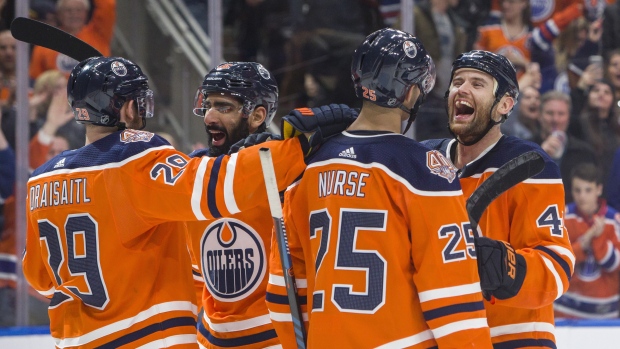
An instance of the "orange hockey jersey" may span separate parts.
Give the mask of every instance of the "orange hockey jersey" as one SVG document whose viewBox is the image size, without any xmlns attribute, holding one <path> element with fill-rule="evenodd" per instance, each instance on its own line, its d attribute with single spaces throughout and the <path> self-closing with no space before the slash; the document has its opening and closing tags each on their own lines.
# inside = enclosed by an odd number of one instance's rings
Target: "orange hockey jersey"
<svg viewBox="0 0 620 349">
<path fill-rule="evenodd" d="M 563 296 L 554 303 L 556 317 L 563 318 L 609 319 L 619 317 L 619 303 L 620 240 L 618 223 L 620 218 L 620 214 L 612 208 L 607 206 L 604 200 L 601 200 L 600 208 L 596 215 L 605 217 L 605 225 L 601 235 L 592 239 L 590 249 L 584 250 L 581 245 L 579 239 L 593 224 L 592 218 L 581 214 L 574 203 L 568 205 L 565 217 L 565 224 L 571 239 L 576 258 L 576 264 L 575 271 L 568 290 Z"/>
<path fill-rule="evenodd" d="M 245 149 L 232 156 L 208 157 L 191 159 L 175 150 L 161 137 L 144 131 L 125 130 L 116 132 L 78 150 L 64 152 L 37 169 L 28 183 L 28 231 L 23 266 L 25 277 L 37 291 L 51 298 L 49 309 L 51 333 L 57 347 L 86 348 L 102 347 L 119 348 L 156 347 L 196 347 L 196 303 L 183 221 L 213 219 L 251 209 L 259 204 L 255 194 L 264 190 L 257 147 Z M 298 138 L 285 141 L 265 143 L 272 151 L 281 191 L 301 173 L 306 165 Z"/>
<path fill-rule="evenodd" d="M 483 305 L 473 246 L 464 201 L 455 171 L 438 151 L 432 151 L 397 133 L 356 131 L 344 132 L 323 145 L 309 163 L 302 179 L 285 194 L 284 214 L 292 259 L 304 316 L 308 321 L 308 348 L 321 348 L 492 348 Z M 285 349 L 295 347 L 293 328 L 277 247 L 272 249 L 267 300 L 272 320 Z"/>
<path fill-rule="evenodd" d="M 531 150 L 535 150 L 542 154 L 546 163 L 545 169 L 535 177 L 518 184 L 495 199 L 482 216 L 479 223 L 483 235 L 490 238 L 509 242 L 525 259 L 527 264 L 527 272 L 521 289 L 516 296 L 505 300 L 496 300 L 495 304 L 484 302 L 495 347 L 517 348 L 531 347 L 555 348 L 553 302 L 567 290 L 574 266 L 575 259 L 563 221 L 564 207 L 564 190 L 558 167 L 538 145 L 513 137 L 502 136 L 500 140 L 488 148 L 476 159 L 461 169 L 460 180 L 465 196 L 469 197 L 475 189 L 499 167 L 514 157 Z M 451 159 L 456 148 L 456 139 L 424 141 L 427 146 L 439 149 Z"/>
<path fill-rule="evenodd" d="M 257 207 L 227 217 L 211 221 L 187 222 L 188 232 L 188 243 L 192 257 L 194 278 L 196 281 L 198 302 L 204 309 L 203 317 L 198 319 L 198 340 L 205 348 L 226 348 L 237 347 L 247 349 L 275 346 L 279 344 L 276 333 L 271 322 L 265 301 L 268 275 L 268 259 L 270 254 L 273 223 L 265 191 L 257 191 L 252 195 Z M 264 180 L 260 177 L 253 180 L 260 181 Z"/>
<path fill-rule="evenodd" d="M 476 45 L 478 49 L 489 51 L 509 57 L 517 57 L 528 62 L 531 60 L 531 51 L 529 42 L 530 32 L 527 28 L 520 34 L 513 38 L 508 38 L 504 26 L 501 24 L 493 24 L 479 27 L 479 37 Z"/>
<path fill-rule="evenodd" d="M 110 45 L 112 40 L 114 27 L 116 20 L 116 0 L 94 0 L 93 5 L 93 12 L 90 20 L 82 30 L 77 33 L 76 37 L 86 42 L 95 48 L 105 56 L 110 56 Z M 53 69 L 58 70 L 68 75 L 78 62 L 71 58 L 50 49 L 39 46 L 33 48 L 29 71 L 29 75 L 32 80 L 36 79 L 39 75 L 48 70 Z"/>
</svg>

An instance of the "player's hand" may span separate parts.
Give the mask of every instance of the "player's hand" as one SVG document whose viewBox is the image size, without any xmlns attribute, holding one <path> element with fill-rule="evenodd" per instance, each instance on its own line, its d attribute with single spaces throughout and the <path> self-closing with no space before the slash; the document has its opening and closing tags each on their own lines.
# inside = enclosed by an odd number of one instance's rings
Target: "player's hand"
<svg viewBox="0 0 620 349">
<path fill-rule="evenodd" d="M 243 139 L 232 145 L 228 153 L 230 155 L 236 153 L 242 149 L 258 144 L 268 141 L 275 140 L 281 140 L 282 138 L 278 135 L 272 133 L 266 132 L 260 133 L 255 133 Z"/>
<path fill-rule="evenodd" d="M 344 131 L 358 116 L 358 111 L 343 104 L 329 104 L 331 105 L 314 108 L 301 108 L 293 110 L 287 115 L 282 118 L 281 133 L 283 139 L 287 139 L 304 133 L 308 139 L 309 148 L 306 153 L 306 156 L 312 153 L 328 138 Z"/>
<path fill-rule="evenodd" d="M 524 280 L 526 272 L 526 262 L 524 257 L 516 253 L 514 249 L 509 243 L 495 240 L 484 237 L 475 238 L 475 245 L 480 283 L 485 299 L 491 300 L 491 295 L 498 299 L 507 299 L 516 295 L 520 290 Z"/>
</svg>

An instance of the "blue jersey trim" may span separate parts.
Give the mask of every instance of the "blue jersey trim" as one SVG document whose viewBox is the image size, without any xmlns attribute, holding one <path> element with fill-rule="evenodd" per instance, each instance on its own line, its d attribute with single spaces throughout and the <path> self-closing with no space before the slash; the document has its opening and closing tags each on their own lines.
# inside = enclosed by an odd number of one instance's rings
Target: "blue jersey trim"
<svg viewBox="0 0 620 349">
<path fill-rule="evenodd" d="M 225 347 L 238 347 L 257 343 L 273 339 L 277 337 L 276 331 L 273 329 L 265 331 L 250 335 L 240 337 L 232 338 L 218 338 L 212 335 L 204 326 L 202 322 L 198 322 L 198 330 L 202 336 L 208 340 L 208 342 L 216 346 Z"/>
<path fill-rule="evenodd" d="M 472 302 L 466 303 L 456 304 L 435 309 L 423 312 L 423 316 L 427 322 L 436 319 L 440 317 L 446 316 L 458 313 L 472 312 L 482 310 L 484 310 L 484 304 L 481 300 L 480 302 Z"/>
<path fill-rule="evenodd" d="M 557 349 L 556 344 L 552 340 L 544 339 L 520 339 L 518 340 L 514 340 L 498 343 L 493 344 L 493 349 L 516 349 L 520 348 L 533 347 L 548 348 Z"/>
<path fill-rule="evenodd" d="M 207 201 L 209 210 L 211 214 L 214 218 L 221 218 L 222 216 L 217 208 L 216 195 L 216 191 L 218 179 L 219 172 L 223 158 L 223 156 L 220 156 L 215 159 L 211 172 L 208 185 L 207 194 Z"/>
<path fill-rule="evenodd" d="M 559 255 L 550 249 L 543 246 L 537 246 L 533 249 L 539 250 L 544 252 L 554 259 L 561 266 L 567 277 L 570 282 L 571 278 L 570 267 L 566 261 L 562 259 Z"/>
<path fill-rule="evenodd" d="M 289 305 L 288 297 L 267 292 L 266 297 L 266 301 L 275 304 Z M 297 297 L 299 305 L 306 305 L 307 303 L 307 297 L 301 296 L 298 295 Z"/>
<path fill-rule="evenodd" d="M 123 336 L 96 348 L 99 349 L 111 349 L 123 346 L 156 332 L 168 330 L 168 329 L 178 327 L 190 326 L 194 328 L 196 327 L 196 320 L 192 317 L 180 317 L 166 320 L 162 322 L 152 324 L 146 327 Z"/>
</svg>

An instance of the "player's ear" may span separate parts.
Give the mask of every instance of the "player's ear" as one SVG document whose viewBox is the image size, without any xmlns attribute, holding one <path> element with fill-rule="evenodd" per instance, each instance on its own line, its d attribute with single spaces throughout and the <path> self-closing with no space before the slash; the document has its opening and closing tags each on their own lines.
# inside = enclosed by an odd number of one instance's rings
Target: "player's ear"
<svg viewBox="0 0 620 349">
<path fill-rule="evenodd" d="M 265 107 L 261 106 L 257 106 L 254 110 L 250 115 L 248 119 L 249 127 L 250 132 L 253 133 L 257 130 L 260 125 L 265 121 L 267 112 Z"/>
<path fill-rule="evenodd" d="M 515 105 L 515 101 L 513 97 L 506 95 L 504 95 L 498 104 L 498 108 L 497 109 L 500 114 L 504 115 L 509 113 Z"/>
<path fill-rule="evenodd" d="M 122 107 L 120 111 L 121 121 L 127 124 L 131 123 L 137 117 L 138 113 L 137 106 L 134 100 L 130 99 L 125 102 Z"/>
</svg>

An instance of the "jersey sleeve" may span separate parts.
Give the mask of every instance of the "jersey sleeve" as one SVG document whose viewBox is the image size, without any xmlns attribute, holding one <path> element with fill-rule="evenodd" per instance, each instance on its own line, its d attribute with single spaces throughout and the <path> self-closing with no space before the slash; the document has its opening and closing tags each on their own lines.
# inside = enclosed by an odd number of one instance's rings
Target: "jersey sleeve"
<svg viewBox="0 0 620 349">
<path fill-rule="evenodd" d="M 616 222 L 614 219 L 606 218 L 604 230 L 600 236 L 593 238 L 591 245 L 593 253 L 597 263 L 607 272 L 617 272 L 620 268 L 620 245 L 618 227 Z"/>
<path fill-rule="evenodd" d="M 295 333 L 284 279 L 284 275 L 276 235 L 274 231 L 271 241 L 271 249 L 269 265 L 269 279 L 266 299 L 270 317 L 283 348 L 297 348 Z M 307 297 L 307 288 L 308 286 L 306 268 L 303 259 L 303 252 L 296 227 L 292 216 L 294 209 L 290 204 L 296 190 L 296 186 L 292 186 L 285 194 L 285 201 L 283 211 L 288 240 L 288 245 L 293 263 L 293 269 L 296 280 L 298 300 L 300 305 L 303 318 L 307 330 L 308 326 Z"/>
<path fill-rule="evenodd" d="M 189 230 L 186 230 L 186 236 L 187 244 L 191 262 L 192 268 L 191 272 L 193 277 L 193 282 L 196 294 L 196 299 L 197 309 L 199 310 L 203 307 L 202 302 L 202 297 L 204 285 L 205 285 L 200 268 L 198 264 L 198 260 L 193 252 L 194 250 L 192 243 L 191 234 Z"/>
<path fill-rule="evenodd" d="M 165 221 L 193 221 L 226 217 L 257 206 L 265 202 L 267 198 L 259 155 L 259 148 L 266 147 L 271 148 L 277 182 L 279 190 L 283 190 L 301 174 L 305 167 L 304 158 L 298 137 L 283 141 L 264 142 L 260 147 L 250 147 L 230 156 L 191 158 L 169 147 L 153 148 L 146 152 L 140 153 L 138 158 L 118 168 L 104 171 L 106 190 L 114 192 L 117 205 L 113 205 L 119 231 L 123 231 L 122 222 L 132 218 L 134 224 L 145 227 L 135 231 L 145 231 L 150 227 Z M 138 213 L 141 220 L 138 221 L 132 211 Z M 124 208 L 131 205 L 131 209 Z"/>
<path fill-rule="evenodd" d="M 41 239 L 39 238 L 39 234 L 34 225 L 39 223 L 32 221 L 32 216 L 28 216 L 27 223 L 26 246 L 22 264 L 24 276 L 30 285 L 40 294 L 50 299 L 54 295 L 55 289 L 54 284 L 49 275 L 53 273 L 48 273 L 45 266 L 49 264 L 43 260 L 50 257 L 41 254 L 42 249 L 40 247 Z M 27 208 L 30 205 L 29 201 L 30 195 L 27 198 Z"/>
<path fill-rule="evenodd" d="M 440 348 L 491 348 L 490 334 L 482 297 L 473 244 L 473 238 L 465 209 L 465 203 L 461 191 L 455 192 L 448 196 L 440 195 L 419 196 L 410 198 L 407 205 L 412 217 L 409 223 L 411 234 L 411 256 L 414 267 L 413 280 L 419 292 L 420 302 L 425 320 L 432 332 Z"/>
<path fill-rule="evenodd" d="M 114 26 L 116 22 L 116 0 L 95 0 L 93 13 L 91 19 L 83 30 L 88 31 L 88 36 L 99 36 L 104 41 L 108 43 L 107 50 L 108 52 L 101 52 L 105 55 L 109 55 L 109 44 L 112 41 Z"/>
<path fill-rule="evenodd" d="M 563 219 L 565 210 L 563 185 L 559 178 L 528 180 L 516 186 L 508 192 L 507 204 L 510 215 L 510 229 L 509 242 L 519 254 L 525 258 L 527 267 L 524 282 L 518 294 L 511 298 L 503 300 L 497 300 L 497 304 L 534 309 L 548 305 L 561 296 L 568 288 L 571 276 L 574 270 L 575 258 Z"/>
</svg>

